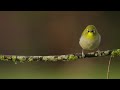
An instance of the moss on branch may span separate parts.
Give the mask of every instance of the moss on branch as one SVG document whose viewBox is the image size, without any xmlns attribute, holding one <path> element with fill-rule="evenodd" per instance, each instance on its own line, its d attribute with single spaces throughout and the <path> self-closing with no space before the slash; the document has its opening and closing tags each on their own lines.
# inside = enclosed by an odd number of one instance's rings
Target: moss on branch
<svg viewBox="0 0 120 90">
<path fill-rule="evenodd" d="M 81 53 L 69 54 L 63 55 L 59 55 L 45 56 L 27 56 L 13 55 L 0 55 L 0 60 L 5 61 L 21 62 L 25 62 L 40 61 L 72 61 L 79 60 L 83 58 L 87 58 L 97 57 L 112 56 L 110 57 L 120 56 L 120 49 L 117 49 L 113 50 L 109 50 L 103 51 L 99 51 L 87 53 L 86 52 L 85 57 L 83 57 Z"/>
</svg>

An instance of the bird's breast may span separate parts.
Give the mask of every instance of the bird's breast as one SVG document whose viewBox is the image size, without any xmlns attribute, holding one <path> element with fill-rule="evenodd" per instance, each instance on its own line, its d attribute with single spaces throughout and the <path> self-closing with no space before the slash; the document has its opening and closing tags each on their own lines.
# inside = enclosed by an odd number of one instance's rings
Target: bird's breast
<svg viewBox="0 0 120 90">
<path fill-rule="evenodd" d="M 82 48 L 86 50 L 92 50 L 96 49 L 99 45 L 100 43 L 100 39 L 101 39 L 99 35 L 97 36 L 99 37 L 94 37 L 94 39 L 89 36 L 90 37 L 87 37 L 81 36 L 79 43 Z"/>
</svg>

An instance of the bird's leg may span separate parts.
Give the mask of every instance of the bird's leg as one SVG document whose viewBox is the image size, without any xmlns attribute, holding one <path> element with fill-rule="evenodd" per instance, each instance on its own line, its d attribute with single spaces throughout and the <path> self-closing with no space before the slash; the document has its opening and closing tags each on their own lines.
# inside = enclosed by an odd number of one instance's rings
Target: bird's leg
<svg viewBox="0 0 120 90">
<path fill-rule="evenodd" d="M 82 58 L 85 58 L 84 50 L 82 48 Z"/>
<path fill-rule="evenodd" d="M 99 49 L 96 51 L 98 54 L 99 55 L 101 55 L 101 51 Z"/>
<path fill-rule="evenodd" d="M 98 48 L 96 52 L 100 52 L 100 50 Z"/>
</svg>

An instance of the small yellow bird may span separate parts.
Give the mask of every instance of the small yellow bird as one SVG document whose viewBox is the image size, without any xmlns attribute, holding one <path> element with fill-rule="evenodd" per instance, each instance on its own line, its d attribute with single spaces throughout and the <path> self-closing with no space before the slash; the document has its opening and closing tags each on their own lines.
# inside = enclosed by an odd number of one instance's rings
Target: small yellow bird
<svg viewBox="0 0 120 90">
<path fill-rule="evenodd" d="M 101 37 L 96 28 L 94 25 L 88 25 L 82 33 L 82 35 L 81 35 L 79 43 L 82 48 L 82 56 L 85 57 L 83 50 L 94 50 L 98 48 L 101 41 Z"/>
</svg>

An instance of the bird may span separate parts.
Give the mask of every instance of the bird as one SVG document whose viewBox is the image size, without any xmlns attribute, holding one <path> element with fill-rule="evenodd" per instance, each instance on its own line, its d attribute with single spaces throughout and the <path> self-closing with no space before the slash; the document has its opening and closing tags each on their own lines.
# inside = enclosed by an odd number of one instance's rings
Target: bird
<svg viewBox="0 0 120 90">
<path fill-rule="evenodd" d="M 99 52 L 99 49 L 98 48 L 101 42 L 101 36 L 98 31 L 96 27 L 93 25 L 89 25 L 87 26 L 86 27 L 82 33 L 80 38 L 79 43 L 82 48 L 82 57 L 85 57 L 84 50 L 89 50 L 89 51 L 93 50 L 98 49 Z"/>
</svg>

